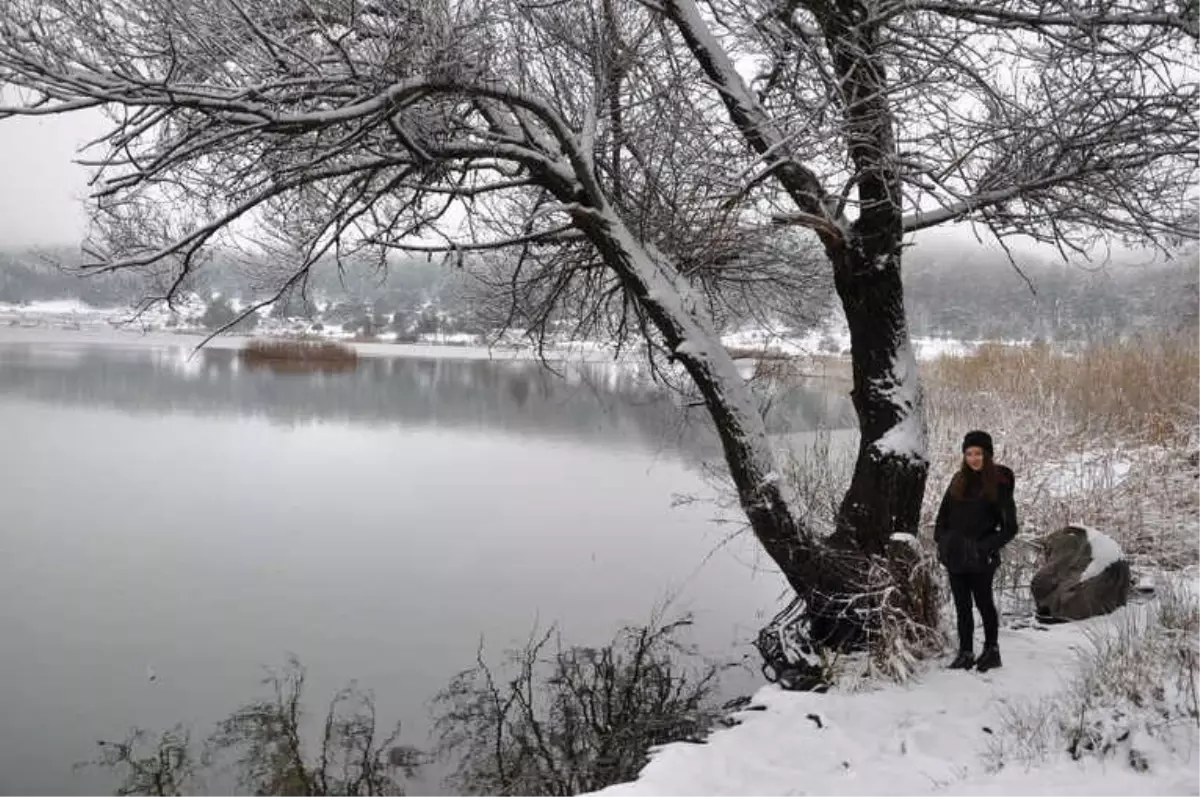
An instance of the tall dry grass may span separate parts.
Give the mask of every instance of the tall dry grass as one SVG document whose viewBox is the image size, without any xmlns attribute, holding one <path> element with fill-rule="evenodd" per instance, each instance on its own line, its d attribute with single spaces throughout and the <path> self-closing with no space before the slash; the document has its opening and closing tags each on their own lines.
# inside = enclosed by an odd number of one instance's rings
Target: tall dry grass
<svg viewBox="0 0 1200 797">
<path fill-rule="evenodd" d="M 1175 334 L 1061 350 L 1043 346 L 984 345 L 970 355 L 942 357 L 924 367 L 930 435 L 931 472 L 923 525 L 930 527 L 943 489 L 959 463 L 962 433 L 975 427 L 990 430 L 997 441 L 997 459 L 1015 469 L 1022 534 L 1007 550 L 1000 580 L 1012 610 L 1021 613 L 1028 601 L 1028 580 L 1038 563 L 1037 538 L 1069 523 L 1088 523 L 1115 537 L 1137 569 L 1176 568 L 1197 562 L 1197 520 L 1200 515 L 1200 497 L 1197 493 L 1198 395 L 1200 388 L 1200 346 L 1194 334 Z"/>
<path fill-rule="evenodd" d="M 1014 346 L 987 344 L 967 356 L 947 356 L 935 361 L 927 372 L 930 379 L 945 387 L 978 392 L 996 391 L 1037 409 L 1039 414 L 1071 423 L 1075 434 L 1119 436 L 1127 441 L 1169 445 L 1188 438 L 1195 428 L 1200 400 L 1200 344 L 1195 333 L 1178 333 L 1086 346 L 1077 351 L 1053 349 L 1048 345 Z"/>
</svg>

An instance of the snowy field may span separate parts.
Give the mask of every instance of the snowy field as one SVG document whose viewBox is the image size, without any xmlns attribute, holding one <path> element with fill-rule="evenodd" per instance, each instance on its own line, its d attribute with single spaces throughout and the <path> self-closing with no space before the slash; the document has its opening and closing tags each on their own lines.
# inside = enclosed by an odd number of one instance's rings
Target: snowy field
<svg viewBox="0 0 1200 797">
<path fill-rule="evenodd" d="M 1080 723 L 1080 686 L 1095 686 L 1089 675 L 1104 639 L 1122 636 L 1153 622 L 1154 604 L 1133 604 L 1111 616 L 1074 624 L 1001 630 L 1004 667 L 985 674 L 944 670 L 938 661 L 908 684 L 843 683 L 827 694 L 788 692 L 771 685 L 758 690 L 749 708 L 736 715 L 738 726 L 713 732 L 706 744 L 674 743 L 657 750 L 637 781 L 610 787 L 597 793 L 609 796 L 723 794 L 735 795 L 1006 794 L 1120 795 L 1125 794 L 1198 794 L 1200 787 L 1196 720 L 1173 713 L 1169 721 L 1161 714 L 1179 711 L 1171 701 L 1187 701 L 1167 684 L 1164 698 L 1150 697 L 1140 711 L 1118 703 L 1089 706 L 1081 724 L 1098 729 L 1114 747 L 1105 754 L 1083 753 L 1073 760 L 1065 734 Z M 1145 761 L 1142 773 L 1130 761 Z"/>
</svg>

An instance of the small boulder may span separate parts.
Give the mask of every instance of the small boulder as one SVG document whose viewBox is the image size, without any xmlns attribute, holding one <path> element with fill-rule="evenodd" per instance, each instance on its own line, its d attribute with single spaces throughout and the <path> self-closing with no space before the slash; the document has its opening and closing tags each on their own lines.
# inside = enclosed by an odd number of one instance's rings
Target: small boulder
<svg viewBox="0 0 1200 797">
<path fill-rule="evenodd" d="M 1043 540 L 1043 563 L 1032 579 L 1031 588 L 1039 619 L 1048 622 L 1079 620 L 1112 612 L 1126 603 L 1131 589 L 1131 570 L 1119 546 L 1111 537 L 1088 527 L 1071 525 L 1052 533 Z"/>
</svg>

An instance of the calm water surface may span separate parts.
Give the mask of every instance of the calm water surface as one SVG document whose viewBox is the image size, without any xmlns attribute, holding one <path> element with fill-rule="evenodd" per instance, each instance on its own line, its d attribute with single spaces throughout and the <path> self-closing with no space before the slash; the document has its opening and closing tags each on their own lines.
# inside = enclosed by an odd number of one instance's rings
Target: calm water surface
<svg viewBox="0 0 1200 797">
<path fill-rule="evenodd" d="M 259 694 L 263 665 L 280 665 L 293 652 L 306 665 L 314 710 L 353 677 L 376 693 L 381 720 L 403 720 L 405 743 L 428 746 L 428 700 L 454 673 L 471 665 L 480 639 L 493 655 L 526 638 L 535 624 L 559 623 L 568 641 L 601 644 L 622 624 L 646 622 L 655 603 L 674 595 L 673 610 L 694 612 L 697 644 L 708 654 L 736 659 L 776 604 L 782 585 L 744 536 L 723 544 L 733 527 L 723 523 L 700 462 L 717 453 L 709 433 L 684 419 L 675 403 L 618 366 L 572 366 L 562 378 L 528 362 L 371 357 L 354 373 L 333 376 L 283 375 L 243 369 L 228 350 L 188 357 L 190 342 L 129 346 L 0 339 L 0 793 L 81 793 L 112 790 L 106 774 L 71 766 L 95 754 L 95 739 L 121 737 L 132 725 L 160 730 L 184 721 L 201 737 L 239 704 Z M 847 420 L 845 400 L 800 390 L 780 404 L 794 428 Z M 752 690 L 760 678 L 735 671 L 724 688 L 731 693 Z M 432 775 L 416 791 L 438 790 Z"/>
</svg>

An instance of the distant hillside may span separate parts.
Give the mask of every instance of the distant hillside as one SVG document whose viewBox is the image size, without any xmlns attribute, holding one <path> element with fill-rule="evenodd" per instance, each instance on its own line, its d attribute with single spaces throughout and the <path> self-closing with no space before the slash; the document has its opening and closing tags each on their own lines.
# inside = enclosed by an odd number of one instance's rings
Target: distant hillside
<svg viewBox="0 0 1200 797">
<path fill-rule="evenodd" d="M 914 335 L 969 339 L 1041 339 L 1051 341 L 1094 339 L 1130 334 L 1139 330 L 1171 330 L 1196 328 L 1200 301 L 1196 248 L 1189 248 L 1167 262 L 1119 262 L 1099 269 L 1034 258 L 1018 258 L 1018 265 L 1032 284 L 1031 288 L 1000 251 L 979 249 L 944 249 L 921 253 L 919 246 L 905 257 L 906 306 Z"/>
<path fill-rule="evenodd" d="M 1123 335 L 1143 329 L 1195 329 L 1200 299 L 1197 277 L 1197 250 L 1192 246 L 1171 260 L 1141 264 L 1124 261 L 1097 270 L 1034 257 L 1019 258 L 1018 265 L 1033 285 L 1033 291 L 999 250 L 959 245 L 921 246 L 909 250 L 905 257 L 906 303 L 914 336 L 966 339 L 1011 339 L 1078 340 Z M 435 260 L 409 259 L 392 261 L 385 271 L 365 262 L 350 263 L 340 270 L 332 263 L 321 263 L 311 274 L 306 300 L 293 293 L 271 308 L 270 315 L 278 320 L 303 319 L 357 334 L 394 333 L 402 337 L 439 332 L 484 333 L 499 324 L 496 310 L 472 299 L 472 286 L 463 271 Z M 124 307 L 163 290 L 151 273 L 81 276 L 68 270 L 78 264 L 78 253 L 66 249 L 47 252 L 0 252 L 0 305 L 75 298 L 97 307 Z M 204 325 L 220 326 L 236 308 L 265 297 L 263 286 L 278 283 L 278 274 L 288 268 L 288 263 L 248 263 L 218 256 L 186 288 L 200 297 Z"/>
</svg>

